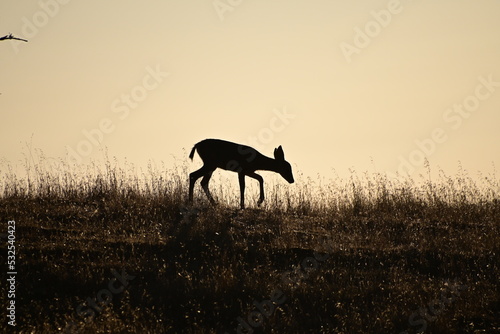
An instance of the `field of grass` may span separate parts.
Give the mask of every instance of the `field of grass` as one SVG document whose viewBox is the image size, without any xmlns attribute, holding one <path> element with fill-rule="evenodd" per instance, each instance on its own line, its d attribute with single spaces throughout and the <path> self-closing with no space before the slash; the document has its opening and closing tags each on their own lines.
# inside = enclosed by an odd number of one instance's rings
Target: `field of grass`
<svg viewBox="0 0 500 334">
<path fill-rule="evenodd" d="M 452 177 L 442 174 L 435 181 L 428 178 L 391 180 L 380 174 L 353 174 L 347 179 L 312 180 L 296 174 L 297 183 L 293 188 L 280 181 L 266 183 L 266 200 L 261 208 L 254 207 L 256 196 L 250 191 L 247 197 L 248 209 L 237 210 L 238 192 L 215 178 L 210 185 L 221 204 L 212 208 L 199 190 L 193 206 L 187 205 L 187 167 L 164 168 L 151 165 L 146 171 L 136 171 L 112 161 L 101 168 L 95 165 L 77 168 L 63 164 L 48 168 L 43 162 L 26 165 L 27 177 L 21 177 L 4 165 L 0 175 L 0 213 L 2 244 L 7 245 L 7 222 L 14 220 L 16 254 L 15 331 L 21 333 L 412 333 L 500 333 L 500 185 L 495 176 L 484 176 L 475 181 L 463 171 Z M 13 329 L 6 318 L 9 288 L 5 281 L 1 284 L 0 298 L 3 312 L 0 332 Z M 7 248 L 2 248 L 2 259 L 6 258 Z M 2 271 L 8 272 L 4 259 Z"/>
</svg>

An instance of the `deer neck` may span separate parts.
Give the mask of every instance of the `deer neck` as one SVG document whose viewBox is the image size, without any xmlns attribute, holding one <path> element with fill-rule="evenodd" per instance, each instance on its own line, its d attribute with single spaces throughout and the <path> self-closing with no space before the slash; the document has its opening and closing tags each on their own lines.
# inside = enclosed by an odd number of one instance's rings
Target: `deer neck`
<svg viewBox="0 0 500 334">
<path fill-rule="evenodd" d="M 258 164 L 259 170 L 264 170 L 268 171 L 279 172 L 279 168 L 278 164 L 276 160 L 263 155 L 258 158 Z"/>
</svg>

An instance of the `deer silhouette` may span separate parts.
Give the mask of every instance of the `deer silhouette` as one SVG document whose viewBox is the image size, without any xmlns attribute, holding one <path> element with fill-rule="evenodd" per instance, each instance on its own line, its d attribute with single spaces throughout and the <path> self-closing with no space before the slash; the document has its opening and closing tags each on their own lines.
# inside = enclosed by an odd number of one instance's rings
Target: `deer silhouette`
<svg viewBox="0 0 500 334">
<path fill-rule="evenodd" d="M 291 165 L 285 159 L 282 147 L 280 146 L 274 150 L 274 159 L 265 156 L 253 148 L 248 146 L 217 139 L 206 139 L 195 144 L 190 153 L 189 157 L 192 161 L 196 150 L 204 164 L 201 168 L 191 173 L 189 177 L 190 182 L 189 187 L 189 201 L 193 203 L 193 191 L 195 183 L 202 175 L 201 185 L 206 195 L 211 203 L 216 204 L 210 193 L 208 186 L 211 177 L 214 171 L 218 168 L 238 173 L 240 189 L 240 207 L 244 209 L 245 176 L 251 177 L 259 181 L 260 187 L 260 196 L 257 204 L 260 206 L 264 200 L 264 184 L 263 177 L 254 172 L 257 170 L 263 170 L 272 171 L 280 174 L 284 179 L 290 183 L 294 182 Z"/>
</svg>

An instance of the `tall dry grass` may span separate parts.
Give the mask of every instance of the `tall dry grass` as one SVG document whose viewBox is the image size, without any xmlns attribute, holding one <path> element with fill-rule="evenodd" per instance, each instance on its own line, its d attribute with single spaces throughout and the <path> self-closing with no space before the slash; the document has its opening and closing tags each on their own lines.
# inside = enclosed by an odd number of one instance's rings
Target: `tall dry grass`
<svg viewBox="0 0 500 334">
<path fill-rule="evenodd" d="M 350 170 L 350 178 L 341 178 L 333 172 L 333 177 L 318 176 L 314 178 L 304 176 L 300 171 L 296 173 L 297 185 L 290 186 L 275 175 L 268 174 L 265 180 L 266 198 L 263 208 L 310 215 L 339 214 L 365 214 L 385 212 L 406 215 L 426 211 L 462 209 L 466 207 L 487 210 L 500 199 L 500 180 L 496 175 L 495 170 L 487 175 L 471 175 L 459 165 L 459 174 L 451 176 L 440 170 L 436 179 L 431 179 L 431 166 L 426 162 L 426 175 L 419 175 L 415 178 L 405 175 L 393 180 L 383 173 L 358 172 Z M 88 198 L 98 196 L 138 196 L 173 201 L 178 204 L 186 202 L 189 167 L 186 161 L 178 161 L 172 166 L 167 166 L 163 163 L 149 162 L 146 168 L 140 168 L 126 161 L 120 163 L 116 158 L 110 159 L 104 153 L 104 161 L 93 161 L 84 165 L 67 162 L 70 160 L 48 158 L 39 150 L 35 150 L 35 154 L 25 158 L 21 171 L 4 162 L 0 167 L 0 195 L 4 198 Z M 237 205 L 239 193 L 231 179 L 232 173 L 223 174 L 213 177 L 210 186 L 212 192 L 219 202 L 226 205 Z M 257 196 L 258 187 L 250 182 L 247 194 L 249 206 Z M 197 184 L 197 200 L 207 204 Z"/>
</svg>

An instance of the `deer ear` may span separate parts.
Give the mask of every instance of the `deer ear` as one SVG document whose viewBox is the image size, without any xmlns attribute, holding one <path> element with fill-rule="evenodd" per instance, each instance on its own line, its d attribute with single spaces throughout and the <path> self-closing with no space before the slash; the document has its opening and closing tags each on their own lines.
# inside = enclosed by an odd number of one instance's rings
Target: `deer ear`
<svg viewBox="0 0 500 334">
<path fill-rule="evenodd" d="M 282 148 L 281 145 L 276 149 L 274 151 L 274 155 L 276 160 L 284 160 L 284 153 Z"/>
</svg>

